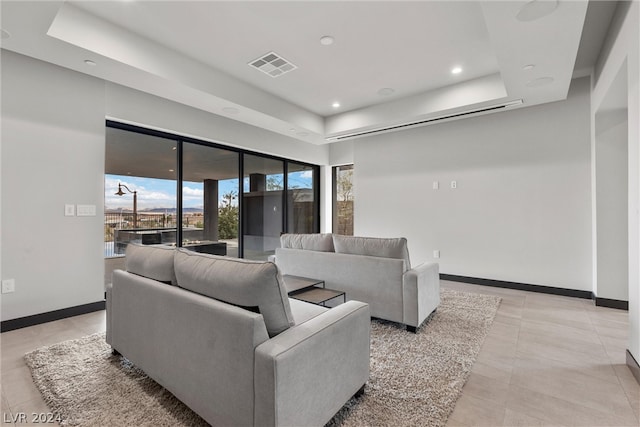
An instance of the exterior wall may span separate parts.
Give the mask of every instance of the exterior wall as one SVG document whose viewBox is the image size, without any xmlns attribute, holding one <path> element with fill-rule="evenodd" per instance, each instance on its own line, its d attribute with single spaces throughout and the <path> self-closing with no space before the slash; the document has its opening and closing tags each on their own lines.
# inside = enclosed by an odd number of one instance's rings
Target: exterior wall
<svg viewBox="0 0 640 427">
<path fill-rule="evenodd" d="M 440 269 L 442 273 L 591 291 L 591 213 L 589 104 L 590 78 L 573 80 L 568 100 L 354 140 L 355 180 L 355 234 L 365 236 L 403 236 L 408 238 L 412 264 L 433 260 L 433 250 L 440 250 Z M 439 190 L 431 189 L 434 181 L 439 181 Z M 458 188 L 452 190 L 450 183 L 455 180 Z"/>
</svg>

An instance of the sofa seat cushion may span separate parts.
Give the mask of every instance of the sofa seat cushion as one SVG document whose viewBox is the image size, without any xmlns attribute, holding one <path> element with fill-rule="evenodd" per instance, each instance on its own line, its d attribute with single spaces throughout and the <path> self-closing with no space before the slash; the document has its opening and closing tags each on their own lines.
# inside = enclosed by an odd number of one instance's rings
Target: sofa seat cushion
<svg viewBox="0 0 640 427">
<path fill-rule="evenodd" d="M 334 248 L 336 253 L 340 253 L 388 258 L 401 259 L 405 261 L 404 272 L 411 269 L 406 238 L 385 238 L 363 237 L 339 235 L 334 234 L 333 237 Z"/>
<path fill-rule="evenodd" d="M 280 238 L 281 247 L 284 248 L 309 250 L 313 251 L 330 252 L 334 252 L 334 245 L 331 233 L 316 233 L 314 234 L 283 234 Z"/>
<path fill-rule="evenodd" d="M 198 253 L 184 249 L 177 249 L 175 256 L 175 269 L 178 286 L 185 289 L 234 305 L 250 309 L 256 308 L 263 317 L 269 336 L 272 337 L 294 325 L 294 320 L 282 277 L 276 265 L 270 262 L 253 261 Z"/>
<path fill-rule="evenodd" d="M 176 285 L 176 280 L 174 266 L 174 261 L 175 247 L 160 245 L 143 245 L 131 243 L 127 245 L 125 260 L 125 270 L 131 273 L 161 282 Z"/>
<path fill-rule="evenodd" d="M 295 323 L 295 325 L 301 324 L 329 310 L 329 308 L 314 304 L 290 298 L 289 300 L 291 309 Z"/>
</svg>

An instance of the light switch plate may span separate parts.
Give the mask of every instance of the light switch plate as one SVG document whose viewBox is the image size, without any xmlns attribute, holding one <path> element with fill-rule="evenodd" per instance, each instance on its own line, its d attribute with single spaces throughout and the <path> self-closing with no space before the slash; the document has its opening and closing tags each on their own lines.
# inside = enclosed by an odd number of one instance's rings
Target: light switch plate
<svg viewBox="0 0 640 427">
<path fill-rule="evenodd" d="M 94 205 L 77 205 L 77 216 L 96 216 L 96 206 Z"/>
<path fill-rule="evenodd" d="M 71 204 L 65 204 L 65 216 L 75 216 L 75 205 Z"/>
</svg>

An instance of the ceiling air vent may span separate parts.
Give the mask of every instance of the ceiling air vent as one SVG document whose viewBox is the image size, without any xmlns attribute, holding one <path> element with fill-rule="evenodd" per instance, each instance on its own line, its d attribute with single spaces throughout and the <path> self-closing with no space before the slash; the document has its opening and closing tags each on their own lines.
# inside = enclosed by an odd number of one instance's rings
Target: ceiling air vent
<svg viewBox="0 0 640 427">
<path fill-rule="evenodd" d="M 261 57 L 251 61 L 248 65 L 259 70 L 264 73 L 274 78 L 281 76 L 284 74 L 297 68 L 296 66 L 279 55 L 273 52 L 269 52 Z"/>
</svg>

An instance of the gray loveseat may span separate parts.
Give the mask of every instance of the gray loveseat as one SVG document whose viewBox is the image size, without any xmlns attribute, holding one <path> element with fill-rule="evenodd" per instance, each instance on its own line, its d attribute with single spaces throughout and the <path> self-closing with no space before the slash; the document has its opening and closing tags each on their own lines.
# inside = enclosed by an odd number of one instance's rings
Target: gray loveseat
<svg viewBox="0 0 640 427">
<path fill-rule="evenodd" d="M 368 304 L 351 301 L 331 309 L 289 299 L 284 289 L 281 274 L 275 264 L 208 255 L 168 247 L 128 245 L 125 270 L 114 270 L 112 284 L 107 290 L 107 343 L 144 371 L 212 425 L 237 426 L 290 426 L 324 425 L 353 395 L 362 390 L 369 376 L 369 341 L 370 315 Z"/>
<path fill-rule="evenodd" d="M 410 262 L 406 238 L 380 238 L 345 236 L 326 233 L 328 234 L 282 234 L 281 239 L 281 248 L 276 249 L 274 260 L 284 274 L 314 278 L 324 280 L 327 288 L 345 291 L 347 300 L 363 301 L 370 304 L 371 316 L 404 324 L 413 333 L 437 307 L 440 302 L 439 267 L 437 263 L 425 263 L 412 268 Z"/>
</svg>

